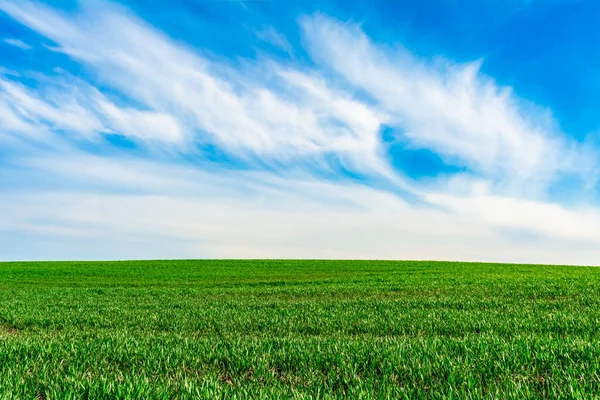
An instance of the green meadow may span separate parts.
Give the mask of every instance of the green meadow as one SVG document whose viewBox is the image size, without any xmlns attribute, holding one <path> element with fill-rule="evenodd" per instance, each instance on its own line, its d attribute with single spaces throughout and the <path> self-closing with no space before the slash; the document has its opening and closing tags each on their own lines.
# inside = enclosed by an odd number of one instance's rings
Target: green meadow
<svg viewBox="0 0 600 400">
<path fill-rule="evenodd" d="M 65 262 L 0 263 L 0 399 L 286 399 L 348 399 L 593 398 L 600 396 L 600 268 L 466 263 L 364 261 L 204 260 L 198 261 Z"/>
</svg>

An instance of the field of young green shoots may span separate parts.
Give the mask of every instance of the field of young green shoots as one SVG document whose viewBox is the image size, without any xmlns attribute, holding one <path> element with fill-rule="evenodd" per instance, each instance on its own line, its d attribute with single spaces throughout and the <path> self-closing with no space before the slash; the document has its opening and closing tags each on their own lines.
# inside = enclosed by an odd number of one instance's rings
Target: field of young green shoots
<svg viewBox="0 0 600 400">
<path fill-rule="evenodd" d="M 425 398 L 591 398 L 600 395 L 600 268 L 424 262 L 350 261 L 142 261 L 128 262 L 0 263 L 0 399 L 78 399 L 299 398 L 406 399 Z"/>
</svg>

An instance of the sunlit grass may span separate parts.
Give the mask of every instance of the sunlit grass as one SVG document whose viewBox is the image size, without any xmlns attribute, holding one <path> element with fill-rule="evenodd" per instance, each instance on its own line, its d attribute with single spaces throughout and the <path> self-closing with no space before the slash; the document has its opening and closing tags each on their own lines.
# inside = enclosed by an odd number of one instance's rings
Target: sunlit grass
<svg viewBox="0 0 600 400">
<path fill-rule="evenodd" d="M 600 395 L 600 272 L 597 268 L 423 262 L 323 261 L 142 261 L 138 262 L 0 263 L 0 398 L 162 398 L 512 398 L 588 398 Z"/>
</svg>

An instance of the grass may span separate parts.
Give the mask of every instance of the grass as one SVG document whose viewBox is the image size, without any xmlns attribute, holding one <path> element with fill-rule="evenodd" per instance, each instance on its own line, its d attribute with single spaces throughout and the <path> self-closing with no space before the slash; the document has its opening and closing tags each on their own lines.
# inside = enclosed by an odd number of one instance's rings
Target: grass
<svg viewBox="0 0 600 400">
<path fill-rule="evenodd" d="M 134 261 L 128 262 L 0 263 L 0 399 L 77 399 L 298 398 L 409 399 L 422 398 L 589 398 L 600 397 L 600 268 L 425 262 L 349 261 Z"/>
</svg>

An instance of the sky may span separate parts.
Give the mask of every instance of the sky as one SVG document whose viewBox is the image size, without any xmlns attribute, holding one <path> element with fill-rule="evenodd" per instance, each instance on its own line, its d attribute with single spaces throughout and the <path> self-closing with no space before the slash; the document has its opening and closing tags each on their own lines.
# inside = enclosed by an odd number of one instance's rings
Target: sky
<svg viewBox="0 0 600 400">
<path fill-rule="evenodd" d="M 600 3 L 593 0 L 427 0 L 420 1 L 294 0 L 139 0 L 135 2 L 95 0 L 0 0 L 0 260 L 201 258 L 404 259 L 600 265 L 600 73 Z"/>
</svg>

